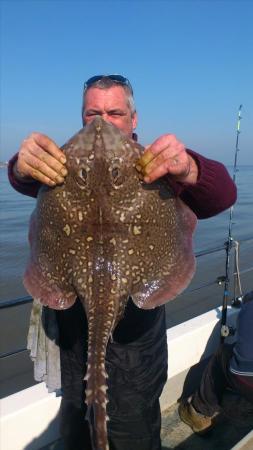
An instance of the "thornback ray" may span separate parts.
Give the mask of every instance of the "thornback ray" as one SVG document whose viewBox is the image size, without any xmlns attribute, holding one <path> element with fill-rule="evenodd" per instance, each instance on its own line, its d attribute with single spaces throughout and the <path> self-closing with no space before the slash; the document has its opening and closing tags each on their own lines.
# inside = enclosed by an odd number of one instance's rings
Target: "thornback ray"
<svg viewBox="0 0 253 450">
<path fill-rule="evenodd" d="M 128 138 L 114 126 L 97 117 L 69 140 L 62 148 L 66 156 L 68 174 L 63 184 L 54 188 L 42 186 L 39 192 L 36 207 L 31 217 L 29 237 L 31 250 L 30 257 L 24 277 L 24 284 L 28 292 L 46 306 L 59 310 L 71 307 L 79 296 L 85 311 L 88 322 L 88 355 L 86 379 L 86 402 L 88 406 L 87 416 L 92 430 L 93 446 L 95 450 L 108 450 L 106 420 L 107 390 L 105 357 L 108 341 L 116 326 L 123 316 L 127 302 L 130 296 L 137 306 L 144 309 L 154 308 L 174 298 L 186 288 L 193 276 L 195 269 L 192 238 L 196 223 L 196 216 L 180 199 L 175 196 L 166 179 L 162 178 L 151 184 L 146 184 L 140 180 L 135 166 L 145 148 Z"/>
</svg>

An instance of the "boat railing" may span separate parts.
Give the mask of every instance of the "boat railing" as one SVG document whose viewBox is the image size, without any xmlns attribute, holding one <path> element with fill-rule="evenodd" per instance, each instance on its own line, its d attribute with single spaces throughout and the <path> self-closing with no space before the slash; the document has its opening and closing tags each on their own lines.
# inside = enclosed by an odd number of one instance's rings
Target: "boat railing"
<svg viewBox="0 0 253 450">
<path fill-rule="evenodd" d="M 4 300 L 0 302 L 0 310 L 20 306 L 31 303 L 33 299 L 29 296 L 20 297 L 20 298 Z M 188 294 L 193 293 L 207 287 L 215 285 L 221 285 L 224 281 L 224 276 L 219 276 L 210 281 L 191 288 L 190 286 L 186 291 Z M 195 257 L 198 258 L 219 252 L 227 249 L 227 242 L 224 242 L 224 244 L 195 252 Z M 13 351 L 2 353 L 0 355 L 0 359 L 6 358 L 27 351 L 27 348 L 20 348 Z M 240 239 L 240 244 L 249 242 L 253 240 L 253 236 L 251 236 Z M 253 265 L 240 271 L 240 275 L 253 271 Z M 233 276 L 238 276 L 238 269 L 233 272 Z M 232 241 L 231 245 L 235 247 L 236 241 Z"/>
</svg>

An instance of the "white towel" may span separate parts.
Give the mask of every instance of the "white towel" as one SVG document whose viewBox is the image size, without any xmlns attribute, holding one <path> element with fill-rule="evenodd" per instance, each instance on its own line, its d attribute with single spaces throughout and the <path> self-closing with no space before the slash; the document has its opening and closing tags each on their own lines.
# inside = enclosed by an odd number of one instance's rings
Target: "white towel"
<svg viewBox="0 0 253 450">
<path fill-rule="evenodd" d="M 61 385 L 60 356 L 60 351 L 58 343 L 58 339 L 59 333 L 55 310 L 43 306 L 34 298 L 30 319 L 27 341 L 27 347 L 30 352 L 30 356 L 34 364 L 34 377 L 36 381 L 45 382 L 49 392 L 50 392 L 60 389 Z"/>
</svg>

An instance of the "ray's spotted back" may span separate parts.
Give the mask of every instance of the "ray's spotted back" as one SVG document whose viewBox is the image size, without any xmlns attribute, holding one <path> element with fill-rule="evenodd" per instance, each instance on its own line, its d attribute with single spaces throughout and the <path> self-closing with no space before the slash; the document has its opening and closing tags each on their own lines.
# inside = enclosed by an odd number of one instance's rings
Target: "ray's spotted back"
<svg viewBox="0 0 253 450">
<path fill-rule="evenodd" d="M 68 174 L 63 185 L 54 188 L 42 187 L 39 194 L 36 208 L 31 218 L 30 231 L 31 254 L 24 278 L 24 283 L 29 293 L 43 304 L 55 309 L 63 309 L 72 306 L 78 296 L 81 300 L 87 316 L 89 332 L 86 401 L 92 414 L 87 418 L 94 417 L 96 425 L 92 424 L 94 449 L 108 449 L 106 427 L 106 388 L 105 353 L 109 337 L 122 317 L 129 295 L 140 308 L 154 308 L 177 296 L 189 283 L 194 273 L 195 263 L 192 246 L 192 236 L 197 218 L 180 199 L 175 197 L 164 178 L 148 185 L 140 181 L 135 165 L 143 150 L 141 146 L 128 138 L 114 126 L 97 117 L 63 146 L 67 159 Z"/>
</svg>

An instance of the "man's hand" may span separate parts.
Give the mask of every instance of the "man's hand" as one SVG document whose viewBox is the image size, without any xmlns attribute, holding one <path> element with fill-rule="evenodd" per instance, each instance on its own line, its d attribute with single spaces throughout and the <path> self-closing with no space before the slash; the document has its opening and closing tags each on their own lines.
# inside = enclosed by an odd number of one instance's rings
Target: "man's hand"
<svg viewBox="0 0 253 450">
<path fill-rule="evenodd" d="M 194 159 L 187 153 L 184 145 L 172 134 L 167 134 L 160 137 L 151 145 L 147 146 L 143 155 L 138 162 L 136 168 L 143 176 L 145 182 L 150 183 L 167 174 L 171 176 L 176 181 L 194 184 L 197 182 L 198 174 L 198 168 Z"/>
<path fill-rule="evenodd" d="M 24 140 L 19 150 L 18 159 L 16 165 L 16 169 L 19 176 L 26 178 L 31 178 L 50 186 L 54 186 L 63 182 L 67 172 L 66 168 L 64 166 L 66 159 L 65 155 L 51 139 L 45 135 L 38 133 L 33 133 Z"/>
</svg>

